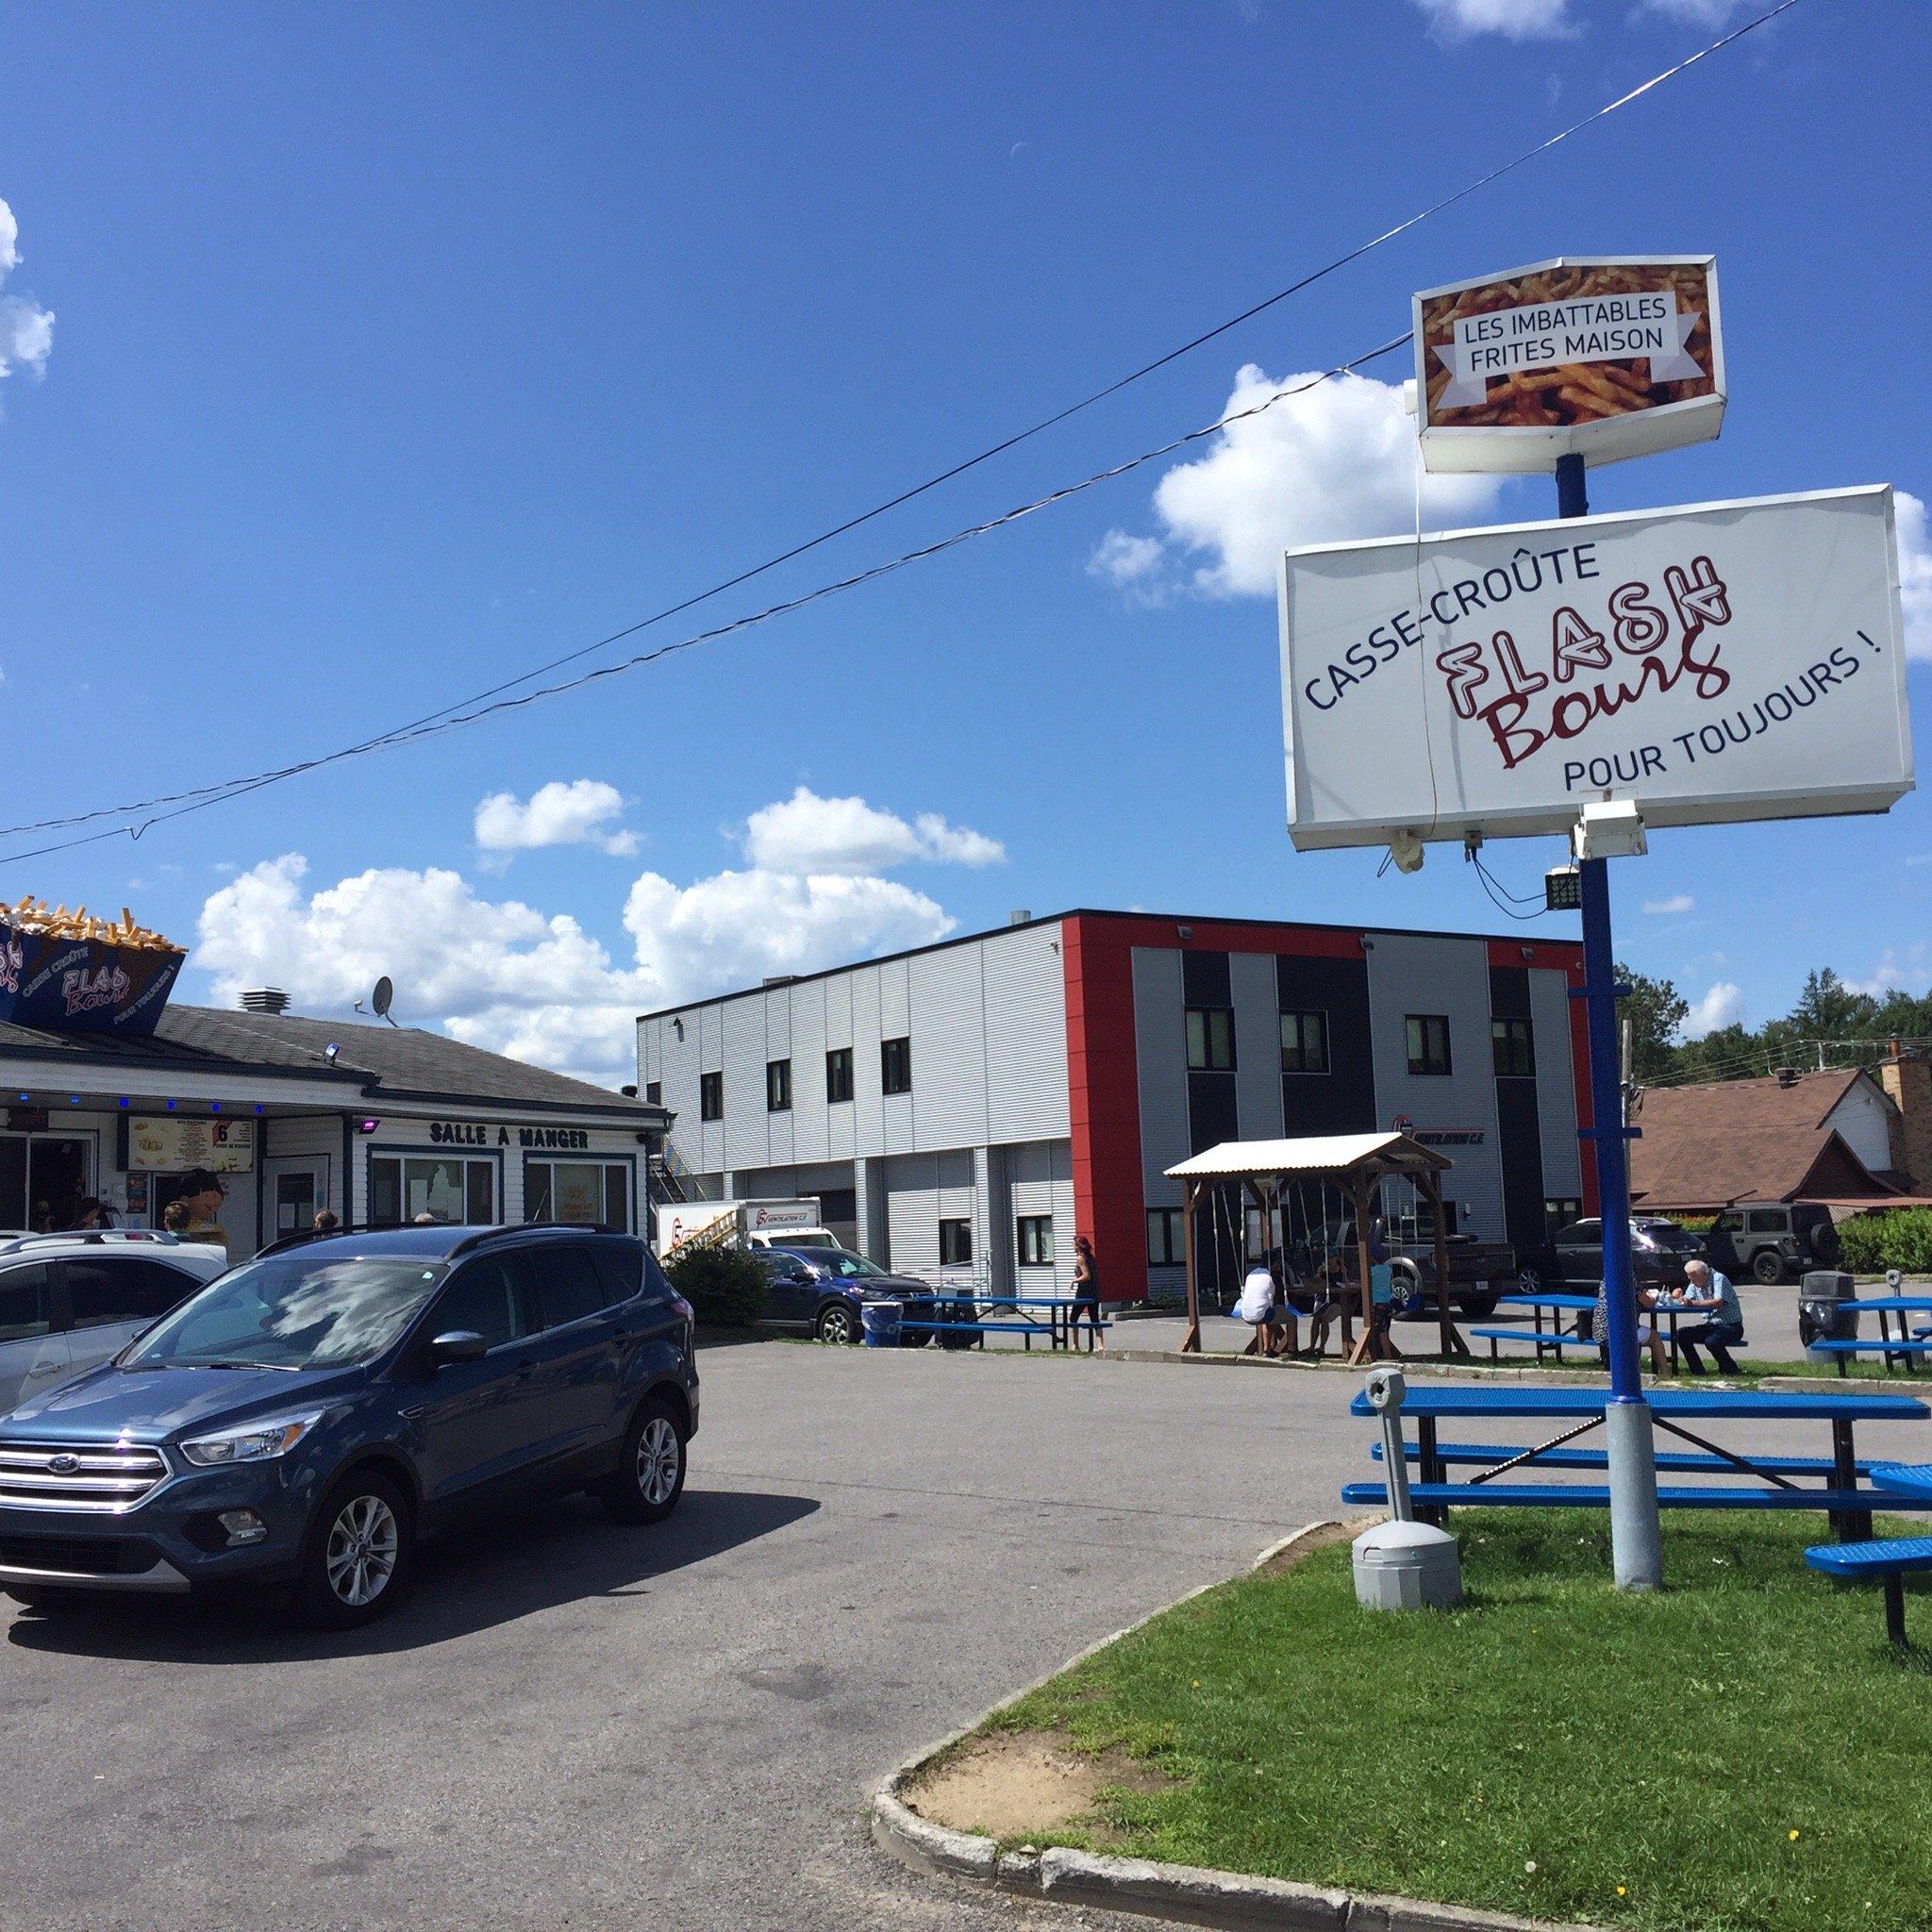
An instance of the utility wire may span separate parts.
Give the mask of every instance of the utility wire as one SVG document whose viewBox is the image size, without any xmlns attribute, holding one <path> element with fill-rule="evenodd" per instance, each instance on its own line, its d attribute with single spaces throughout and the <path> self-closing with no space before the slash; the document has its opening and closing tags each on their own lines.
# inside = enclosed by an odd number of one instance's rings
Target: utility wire
<svg viewBox="0 0 1932 1932">
<path fill-rule="evenodd" d="M 138 824 L 125 824 L 25 850 L 0 855 L 0 863 L 21 861 L 125 835 L 138 839 L 154 825 L 228 801 L 284 779 L 349 758 L 458 729 L 495 714 L 516 709 L 627 673 L 704 643 L 732 635 L 870 582 L 1011 524 L 1168 456 L 1329 381 L 1402 349 L 1411 341 L 1407 331 L 1343 363 L 1274 391 L 1257 402 L 1109 467 L 939 540 L 728 622 L 537 689 L 446 711 L 382 738 L 203 791 L 12 829 L 17 834 L 69 826 L 108 815 L 150 813 Z"/>
<path fill-rule="evenodd" d="M 1081 413 L 1257 317 L 1557 147 L 1799 5 L 1801 0 L 1782 0 L 1549 137 L 1229 318 L 1053 413 L 820 534 L 605 636 L 490 688 L 354 744 L 286 767 L 194 789 L 59 818 L 0 827 L 0 838 L 65 828 L 108 817 L 128 817 L 167 806 L 196 806 L 240 796 L 272 783 L 395 743 L 412 741 L 429 726 L 609 646 L 783 565 L 928 492 Z M 136 838 L 153 823 L 181 813 L 165 811 L 131 832 Z M 678 646 L 726 634 L 737 626 L 724 626 Z M 15 856 L 37 857 L 67 846 L 52 846 Z M 649 656 L 627 660 L 626 669 L 650 660 Z M 774 611 L 758 613 L 750 622 L 761 621 Z"/>
</svg>

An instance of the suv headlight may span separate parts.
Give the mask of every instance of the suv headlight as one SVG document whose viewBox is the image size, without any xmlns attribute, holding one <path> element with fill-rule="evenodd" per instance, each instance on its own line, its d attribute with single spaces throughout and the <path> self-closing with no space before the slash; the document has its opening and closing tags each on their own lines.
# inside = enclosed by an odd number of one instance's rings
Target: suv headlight
<svg viewBox="0 0 1932 1932">
<path fill-rule="evenodd" d="M 299 1444 L 322 1418 L 324 1411 L 318 1410 L 276 1416 L 186 1441 L 179 1445 L 190 1462 L 205 1467 L 275 1459 Z"/>
</svg>

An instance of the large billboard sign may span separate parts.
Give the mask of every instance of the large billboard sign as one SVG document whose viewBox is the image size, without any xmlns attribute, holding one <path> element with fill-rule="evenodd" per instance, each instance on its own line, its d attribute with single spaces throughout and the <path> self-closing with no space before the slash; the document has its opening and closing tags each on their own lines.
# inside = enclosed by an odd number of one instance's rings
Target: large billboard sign
<svg viewBox="0 0 1932 1932">
<path fill-rule="evenodd" d="M 1589 802 L 1635 801 L 1650 826 L 1885 810 L 1913 786 L 1891 490 L 1879 486 L 1298 550 L 1284 558 L 1280 603 L 1291 834 L 1297 849 L 1383 843 L 1403 832 L 1425 840 L 1567 833 Z"/>
<path fill-rule="evenodd" d="M 1566 258 L 1422 292 L 1413 299 L 1419 429 L 1424 465 L 1432 471 L 1548 472 L 1567 453 L 1599 464 L 1717 437 L 1726 398 L 1715 263 L 1709 256 L 1639 258 Z"/>
</svg>

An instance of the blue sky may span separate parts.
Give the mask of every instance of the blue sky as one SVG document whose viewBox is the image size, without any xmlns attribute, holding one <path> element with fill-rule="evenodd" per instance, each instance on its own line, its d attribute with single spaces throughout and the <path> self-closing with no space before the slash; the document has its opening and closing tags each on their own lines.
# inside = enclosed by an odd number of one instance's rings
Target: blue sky
<svg viewBox="0 0 1932 1932">
<path fill-rule="evenodd" d="M 0 188 L 19 238 L 0 315 L 0 661 L 10 824 L 182 788 L 332 748 L 573 649 L 884 497 L 1194 334 L 1628 87 L 1747 10 L 1703 0 L 1365 0 L 1350 5 L 828 7 L 60 8 L 13 12 L 0 81 Z M 1296 857 L 1283 826 L 1274 606 L 1243 589 L 1237 552 L 1261 519 L 1327 513 L 1388 526 L 1389 458 L 1343 447 L 1176 532 L 1148 471 L 873 587 L 591 691 L 105 843 L 0 866 L 0 891 L 134 909 L 195 946 L 190 997 L 270 975 L 323 1011 L 389 970 L 405 1017 L 616 1080 L 628 1012 L 712 986 L 1072 904 L 1490 929 L 1498 918 L 1446 847 L 1415 878 L 1376 877 L 1374 853 Z M 1274 378 L 1339 362 L 1405 328 L 1412 289 L 1559 253 L 1715 251 L 1723 275 L 1732 408 L 1720 443 L 1600 472 L 1599 510 L 1881 480 L 1927 496 L 1924 106 L 1932 13 L 1909 0 L 1807 0 L 1784 20 L 1471 201 L 1024 448 L 708 607 L 721 619 L 929 539 L 1215 418 L 1251 364 Z M 1932 811 L 1916 796 L 1883 819 L 1662 833 L 1615 877 L 1622 953 L 1721 1012 L 1781 1012 L 1810 965 L 1924 988 Z M 1559 848 L 1531 841 L 1490 850 L 1505 882 L 1525 891 Z M 1546 481 L 1505 489 L 1498 516 L 1544 515 Z"/>
</svg>

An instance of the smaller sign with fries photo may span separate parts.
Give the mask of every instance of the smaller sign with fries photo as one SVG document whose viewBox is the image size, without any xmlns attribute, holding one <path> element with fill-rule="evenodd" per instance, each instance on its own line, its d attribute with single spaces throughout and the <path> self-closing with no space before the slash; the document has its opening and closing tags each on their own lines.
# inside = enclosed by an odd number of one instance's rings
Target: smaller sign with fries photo
<svg viewBox="0 0 1932 1932">
<path fill-rule="evenodd" d="M 1597 464 L 1716 438 L 1722 425 L 1725 393 L 1714 258 L 1701 257 L 1565 258 L 1422 292 L 1413 299 L 1419 426 L 1424 465 L 1434 472 L 1548 472 L 1568 453 Z"/>
</svg>

